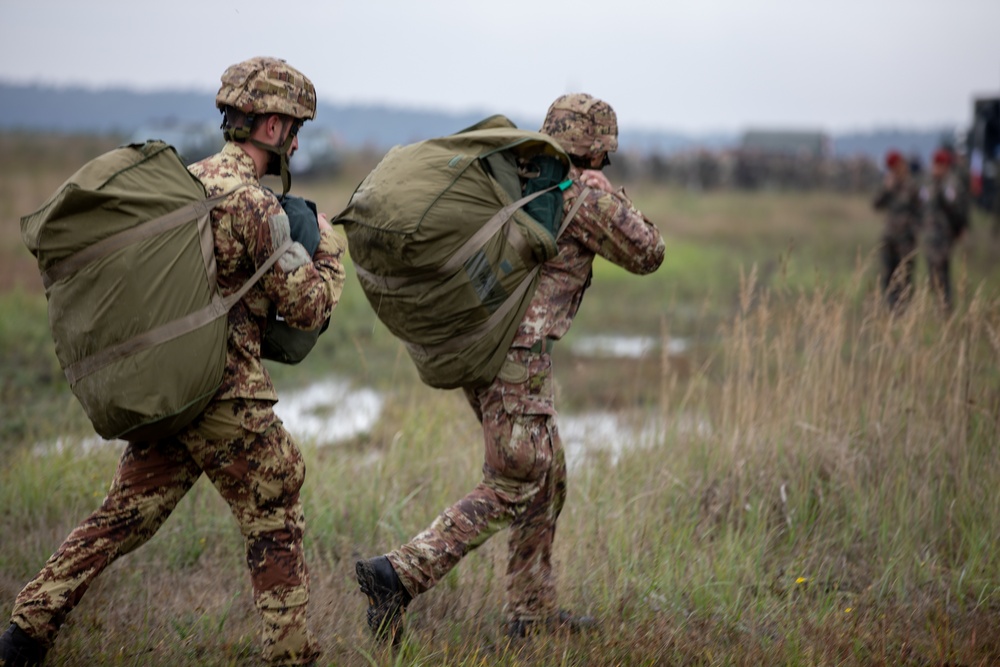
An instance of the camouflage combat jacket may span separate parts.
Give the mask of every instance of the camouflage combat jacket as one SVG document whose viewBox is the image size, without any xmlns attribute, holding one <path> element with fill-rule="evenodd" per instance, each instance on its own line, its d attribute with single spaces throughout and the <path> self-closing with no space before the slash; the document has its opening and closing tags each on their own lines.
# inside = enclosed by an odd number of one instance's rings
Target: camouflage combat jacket
<svg viewBox="0 0 1000 667">
<path fill-rule="evenodd" d="M 229 312 L 226 368 L 216 399 L 248 398 L 275 401 L 277 396 L 268 373 L 261 359 L 261 341 L 269 307 L 272 301 L 290 326 L 311 330 L 324 322 L 340 299 L 345 276 L 341 260 L 346 244 L 330 231 L 324 231 L 312 259 L 300 244 L 296 243 Z M 290 233 L 288 220 L 274 194 L 260 185 L 253 160 L 237 143 L 228 142 L 219 153 L 190 166 L 189 170 L 203 182 L 210 196 L 227 191 L 242 183 L 248 184 L 226 199 L 212 211 L 218 281 L 224 296 L 237 291 Z"/>
<path fill-rule="evenodd" d="M 558 254 L 543 265 L 538 287 L 520 324 L 512 346 L 529 348 L 544 338 L 559 339 L 568 331 L 581 303 L 585 291 L 590 284 L 594 257 L 598 255 L 635 274 L 649 274 L 662 264 L 665 248 L 664 242 L 657 228 L 636 208 L 622 190 L 611 193 L 590 189 L 583 204 L 558 241 Z M 574 166 L 569 175 L 575 182 L 564 194 L 564 212 L 569 210 L 584 189 L 578 181 L 580 170 Z"/>
<path fill-rule="evenodd" d="M 899 240 L 911 240 L 915 239 L 921 223 L 921 205 L 919 189 L 911 180 L 904 183 L 897 183 L 889 187 L 883 185 L 873 201 L 873 207 L 877 210 L 885 212 L 885 226 L 883 234 L 885 238 Z"/>
<path fill-rule="evenodd" d="M 952 171 L 939 179 L 931 177 L 920 193 L 924 208 L 924 231 L 927 243 L 932 247 L 947 248 L 968 227 L 969 205 L 968 194 L 959 176 Z"/>
</svg>

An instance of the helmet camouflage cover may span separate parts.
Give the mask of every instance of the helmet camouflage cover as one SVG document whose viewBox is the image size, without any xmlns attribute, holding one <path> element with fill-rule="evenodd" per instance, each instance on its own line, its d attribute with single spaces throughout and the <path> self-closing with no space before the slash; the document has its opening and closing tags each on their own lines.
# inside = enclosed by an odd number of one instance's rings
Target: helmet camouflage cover
<svg viewBox="0 0 1000 667">
<path fill-rule="evenodd" d="M 616 114 L 608 103 L 584 93 L 562 95 L 551 103 L 540 131 L 556 139 L 568 153 L 582 157 L 598 156 L 602 153 L 614 153 L 618 146 L 618 131 Z"/>
<path fill-rule="evenodd" d="M 315 118 L 316 106 L 316 93 L 314 85 L 306 76 L 283 60 L 269 57 L 255 57 L 230 66 L 221 77 L 221 86 L 216 97 L 216 105 L 220 110 L 231 107 L 247 114 L 256 115 L 274 113 L 284 114 L 298 119 L 307 120 Z"/>
</svg>

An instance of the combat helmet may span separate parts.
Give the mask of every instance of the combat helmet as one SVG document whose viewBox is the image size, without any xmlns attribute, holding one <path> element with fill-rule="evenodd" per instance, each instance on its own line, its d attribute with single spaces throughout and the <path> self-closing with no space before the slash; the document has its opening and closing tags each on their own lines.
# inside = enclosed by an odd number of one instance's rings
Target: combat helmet
<svg viewBox="0 0 1000 667">
<path fill-rule="evenodd" d="M 608 103 L 584 93 L 562 95 L 550 105 L 540 131 L 556 139 L 571 156 L 587 159 L 616 151 L 618 146 L 618 130 L 616 114 Z"/>
<path fill-rule="evenodd" d="M 291 131 L 282 146 L 272 146 L 249 138 L 255 118 L 268 114 L 283 114 L 302 122 L 316 118 L 316 93 L 314 85 L 306 76 L 282 59 L 270 57 L 255 57 L 229 66 L 222 75 L 220 88 L 216 96 L 216 106 L 223 114 L 222 128 L 226 139 L 230 141 L 251 141 L 254 145 L 277 155 L 280 162 L 280 171 L 284 192 L 288 191 L 290 184 L 287 154 L 296 133 Z M 230 109 L 241 113 L 231 113 Z"/>
</svg>

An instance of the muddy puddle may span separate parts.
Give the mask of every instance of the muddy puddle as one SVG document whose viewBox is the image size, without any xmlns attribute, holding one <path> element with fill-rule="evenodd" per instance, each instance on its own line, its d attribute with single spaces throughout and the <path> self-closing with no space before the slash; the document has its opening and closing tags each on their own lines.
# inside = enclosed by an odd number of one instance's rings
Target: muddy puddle
<svg viewBox="0 0 1000 667">
<path fill-rule="evenodd" d="M 568 468 L 575 469 L 595 460 L 602 465 L 616 465 L 623 453 L 636 450 L 651 449 L 660 445 L 666 438 L 681 435 L 707 436 L 712 429 L 707 421 L 689 415 L 665 417 L 653 412 L 626 414 L 608 411 L 595 411 L 584 414 L 559 414 L 558 427 L 566 454 Z"/>
<path fill-rule="evenodd" d="M 656 411 L 642 411 L 632 407 L 619 409 L 611 401 L 600 408 L 582 407 L 561 409 L 558 424 L 570 468 L 580 467 L 592 459 L 615 465 L 624 451 L 632 449 L 647 449 L 658 445 L 670 433 L 707 434 L 710 429 L 708 423 L 693 417 L 666 416 Z M 303 445 L 320 447 L 333 446 L 369 433 L 381 418 L 386 399 L 383 394 L 369 387 L 356 386 L 348 379 L 331 377 L 294 391 L 283 390 L 275 411 L 297 442 Z M 581 363 L 581 368 L 597 371 L 607 364 L 654 366 L 650 361 L 660 359 L 664 350 L 671 356 L 685 355 L 690 345 L 686 339 L 672 338 L 665 341 L 659 338 L 639 336 L 599 335 L 576 338 L 567 348 Z M 88 438 L 63 438 L 34 446 L 36 453 L 42 454 L 71 447 L 85 454 L 97 447 L 124 444 L 119 441 L 108 442 L 94 435 Z M 571 386 L 577 379 L 570 369 L 565 369 Z"/>
<path fill-rule="evenodd" d="M 283 392 L 274 409 L 283 422 L 286 428 L 298 442 L 311 442 L 319 446 L 335 444 L 369 432 L 379 419 L 385 402 L 384 396 L 371 388 L 352 386 L 350 382 L 338 379 L 327 379 L 297 391 Z"/>
<path fill-rule="evenodd" d="M 582 357 L 611 357 L 625 359 L 638 359 L 660 354 L 663 344 L 660 338 L 645 336 L 604 335 L 578 337 L 570 346 L 570 350 L 574 355 Z M 667 353 L 672 356 L 682 355 L 688 351 L 690 346 L 688 340 L 681 338 L 668 338 L 665 347 Z"/>
<path fill-rule="evenodd" d="M 368 432 L 380 418 L 385 399 L 379 392 L 367 387 L 355 388 L 350 381 L 337 378 L 329 378 L 294 391 L 282 391 L 280 399 L 273 409 L 297 442 L 325 446 L 348 440 Z M 39 455 L 72 448 L 86 454 L 98 447 L 123 446 L 125 442 L 117 440 L 107 441 L 95 435 L 88 437 L 60 437 L 53 441 L 39 443 L 34 446 L 34 452 Z"/>
</svg>

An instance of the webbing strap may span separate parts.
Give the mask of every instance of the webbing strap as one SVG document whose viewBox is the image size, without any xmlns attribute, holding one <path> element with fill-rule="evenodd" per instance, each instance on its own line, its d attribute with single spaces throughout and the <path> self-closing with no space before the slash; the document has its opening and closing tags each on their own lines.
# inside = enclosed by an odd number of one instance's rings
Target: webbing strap
<svg viewBox="0 0 1000 667">
<path fill-rule="evenodd" d="M 209 305 L 204 308 L 174 320 L 84 358 L 66 367 L 64 372 L 71 385 L 90 374 L 99 370 L 114 362 L 192 331 L 224 314 L 226 310 L 221 298 L 216 294 Z"/>
<path fill-rule="evenodd" d="M 43 286 L 47 289 L 55 282 L 80 270 L 91 263 L 103 258 L 116 251 L 131 244 L 156 236 L 207 214 L 218 203 L 246 185 L 242 184 L 226 192 L 209 198 L 192 202 L 160 217 L 149 220 L 105 238 L 71 255 L 42 273 Z"/>
<path fill-rule="evenodd" d="M 513 217 L 505 224 L 504 229 L 508 243 L 519 253 L 525 265 L 531 264 L 533 260 L 533 254 L 527 239 L 521 231 L 520 227 L 513 223 Z M 584 196 L 591 188 L 588 187 L 583 189 L 575 201 L 573 206 L 564 218 L 554 238 L 558 240 L 577 213 L 582 205 Z"/>
<path fill-rule="evenodd" d="M 517 252 L 525 266 L 530 266 L 535 263 L 533 251 L 526 237 L 512 216 L 504 225 L 502 229 L 509 245 Z"/>
<path fill-rule="evenodd" d="M 559 187 L 558 184 L 527 196 L 505 206 L 499 210 L 475 233 L 440 267 L 436 270 L 413 276 L 380 276 L 369 271 L 356 262 L 354 264 L 358 277 L 385 291 L 390 291 L 411 285 L 448 277 L 471 257 L 506 222 L 505 233 L 508 241 L 528 264 L 531 256 L 530 246 L 517 225 L 510 223 L 514 212 L 539 196 Z M 591 189 L 585 186 L 562 222 L 556 236 L 557 240 L 575 216 L 583 202 L 584 195 Z"/>
<path fill-rule="evenodd" d="M 511 293 L 500 307 L 484 322 L 472 330 L 460 336 L 454 337 L 436 345 L 426 346 L 404 341 L 405 345 L 419 356 L 427 356 L 452 353 L 460 351 L 486 334 L 500 323 L 523 296 L 542 266 L 540 263 L 534 267 L 522 280 L 516 289 Z M 561 224 L 557 237 L 561 236 L 579 210 L 583 203 L 584 197 L 591 188 L 583 189 Z"/>
<path fill-rule="evenodd" d="M 289 237 L 272 254 L 240 289 L 225 298 L 218 291 L 213 296 L 211 302 L 203 308 L 171 321 L 82 359 L 68 366 L 64 372 L 71 385 L 90 374 L 114 362 L 163 343 L 195 330 L 226 314 L 278 260 L 280 256 L 292 246 L 293 240 Z"/>
<path fill-rule="evenodd" d="M 242 299 L 258 280 L 277 262 L 280 257 L 294 245 L 295 241 L 290 237 L 285 239 L 281 245 L 276 249 L 241 288 L 223 299 L 226 311 L 227 311 L 237 302 Z"/>
<path fill-rule="evenodd" d="M 480 338 L 498 325 L 523 296 L 534 278 L 540 270 L 541 265 L 537 265 L 532 269 L 498 309 L 485 321 L 473 329 L 460 336 L 454 337 L 436 345 L 427 346 L 409 342 L 403 341 L 409 350 L 419 357 L 427 357 L 435 355 L 452 353 L 460 351 Z"/>
<path fill-rule="evenodd" d="M 563 221 L 556 236 L 557 240 L 575 217 L 582 206 L 586 195 L 591 191 L 591 187 L 584 187 L 574 202 L 574 204 Z"/>
<path fill-rule="evenodd" d="M 498 211 L 449 258 L 435 273 L 440 277 L 447 277 L 460 267 L 480 249 L 504 224 L 508 222 L 516 211 L 540 196 L 556 189 L 559 185 L 555 185 L 522 198 L 505 206 Z"/>
<path fill-rule="evenodd" d="M 365 269 L 355 262 L 355 269 L 361 278 L 384 290 L 394 290 L 411 285 L 449 277 L 471 257 L 513 216 L 514 212 L 539 196 L 555 189 L 557 185 L 524 197 L 501 208 L 481 227 L 443 264 L 435 270 L 412 276 L 379 276 Z M 514 244 L 514 236 L 508 229 L 508 239 Z M 527 248 L 526 242 L 522 239 L 521 243 Z M 518 251 L 522 252 L 519 246 L 515 244 Z M 521 236 L 518 229 L 516 236 Z"/>
<path fill-rule="evenodd" d="M 209 304 L 198 310 L 171 321 L 79 360 L 65 368 L 64 372 L 71 385 L 90 374 L 124 358 L 153 347 L 193 331 L 226 314 L 260 279 L 294 243 L 293 239 L 287 238 L 237 291 L 224 298 L 218 290 L 216 282 L 216 269 L 213 236 L 210 229 L 211 221 L 211 210 L 216 204 L 246 185 L 242 184 L 227 192 L 186 206 L 181 209 L 108 238 L 94 245 L 103 245 L 103 252 L 90 255 L 74 265 L 75 271 L 90 262 L 130 243 L 150 237 L 191 220 L 190 212 L 200 211 L 197 222 L 201 253 L 205 265 L 207 278 L 216 289 Z M 92 246 L 63 261 L 60 266 L 94 247 Z M 132 234 L 127 233 L 141 227 L 145 229 L 142 233 Z M 186 211 L 189 215 L 177 216 L 178 211 Z M 120 243 L 122 237 L 129 239 L 127 243 Z M 168 222 L 156 224 L 168 217 Z M 115 243 L 104 243 L 115 238 Z"/>
</svg>

